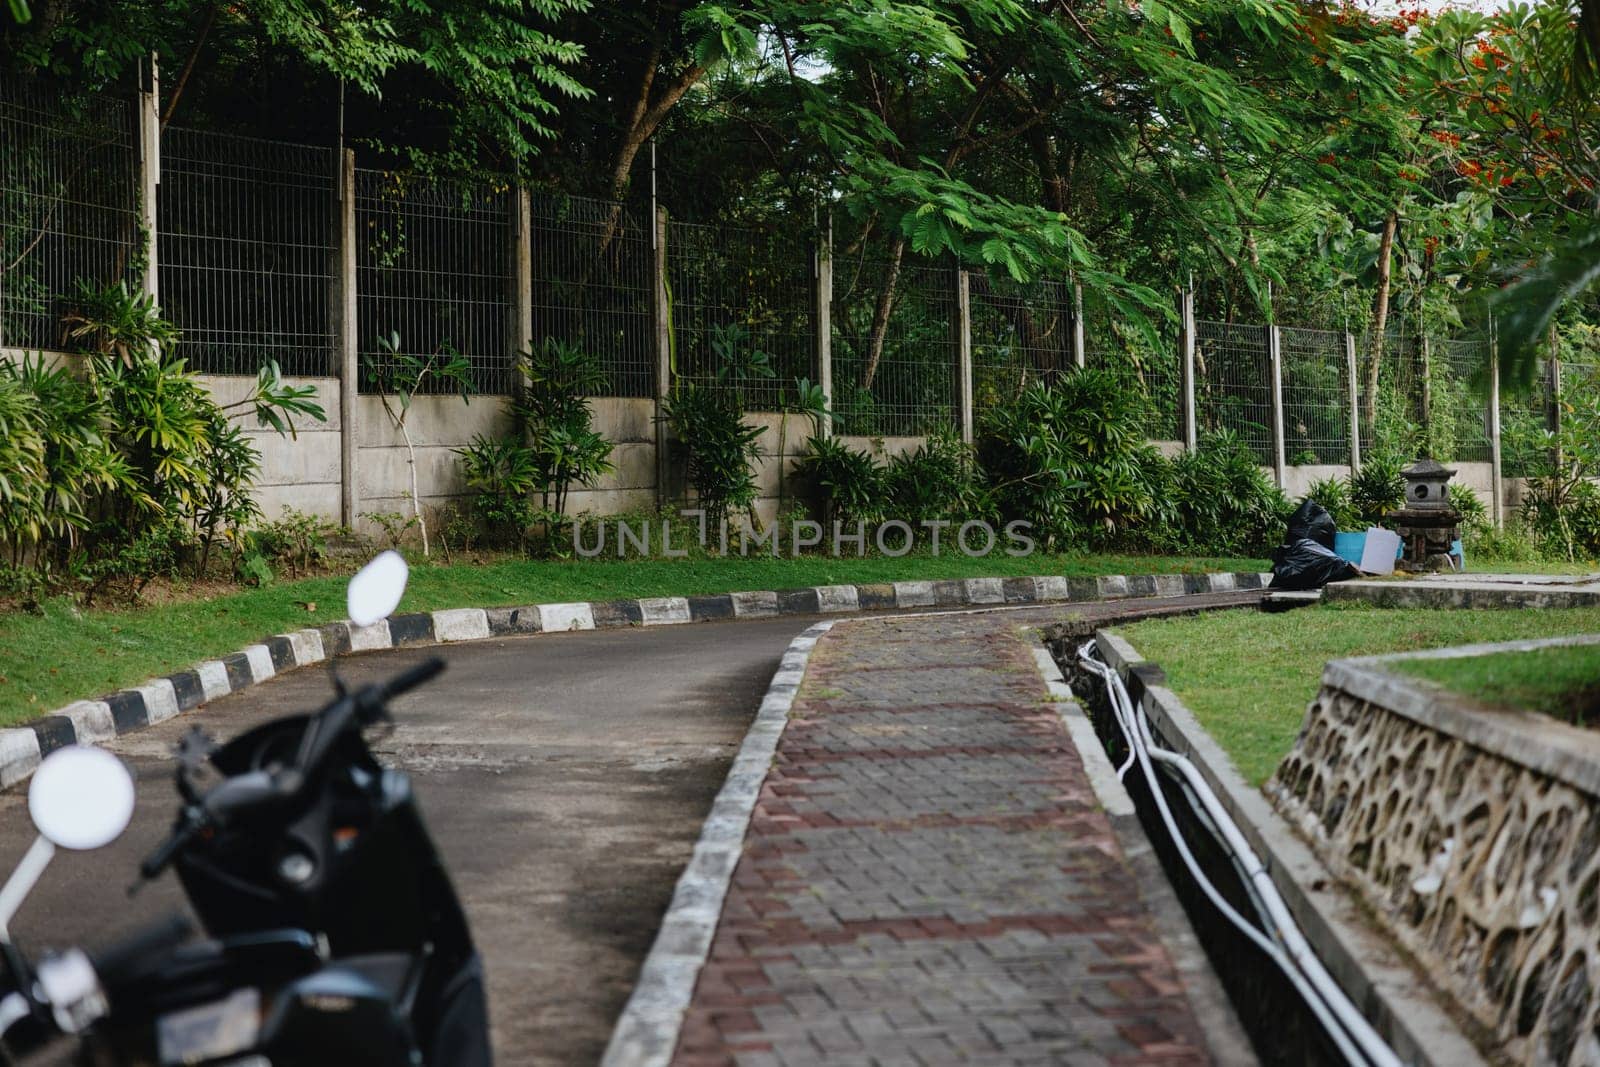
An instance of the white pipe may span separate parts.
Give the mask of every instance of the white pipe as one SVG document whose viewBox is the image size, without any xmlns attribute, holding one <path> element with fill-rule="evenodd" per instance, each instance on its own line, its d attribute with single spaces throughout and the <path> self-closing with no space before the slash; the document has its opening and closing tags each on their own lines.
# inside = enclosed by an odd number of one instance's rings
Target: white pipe
<svg viewBox="0 0 1600 1067">
<path fill-rule="evenodd" d="M 1186 757 L 1156 744 L 1145 716 L 1135 707 L 1117 671 L 1095 658 L 1092 640 L 1079 649 L 1079 662 L 1106 683 L 1114 715 L 1130 749 L 1130 763 L 1137 759 L 1149 782 L 1156 805 L 1179 853 L 1200 887 L 1227 919 L 1273 958 L 1300 992 L 1348 1060 L 1388 1067 L 1401 1067 L 1401 1060 L 1358 1010 L 1326 970 L 1294 920 L 1264 865 L 1199 771 Z M 1270 941 L 1228 904 L 1201 870 L 1180 833 L 1154 771 L 1152 760 L 1177 773 L 1186 790 L 1200 805 L 1197 813 L 1211 828 L 1243 876 L 1244 885 L 1272 934 Z"/>
</svg>

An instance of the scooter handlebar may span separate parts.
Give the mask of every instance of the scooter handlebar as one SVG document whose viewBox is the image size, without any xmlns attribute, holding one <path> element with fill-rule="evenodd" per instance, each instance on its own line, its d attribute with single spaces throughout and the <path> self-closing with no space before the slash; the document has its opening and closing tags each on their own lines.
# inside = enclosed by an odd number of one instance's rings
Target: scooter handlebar
<svg viewBox="0 0 1600 1067">
<path fill-rule="evenodd" d="M 445 669 L 446 663 L 442 658 L 435 656 L 405 670 L 379 685 L 379 702 L 386 702 L 434 678 Z"/>
<path fill-rule="evenodd" d="M 182 849 L 187 846 L 203 826 L 199 818 L 186 813 L 184 819 L 165 840 L 140 863 L 139 873 L 144 880 L 151 880 L 160 875 Z"/>
</svg>

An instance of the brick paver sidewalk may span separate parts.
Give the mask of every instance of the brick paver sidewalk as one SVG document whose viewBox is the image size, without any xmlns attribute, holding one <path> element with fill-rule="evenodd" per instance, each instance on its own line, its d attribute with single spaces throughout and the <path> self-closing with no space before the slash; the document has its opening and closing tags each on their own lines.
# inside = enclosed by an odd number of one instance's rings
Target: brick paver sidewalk
<svg viewBox="0 0 1600 1067">
<path fill-rule="evenodd" d="M 1108 1064 L 1209 1062 L 1200 1025 L 1072 743 L 1052 706 L 1015 616 L 989 614 L 853 622 L 824 637 L 815 650 L 755 812 L 710 953 L 684 1023 L 674 1062 L 681 1065 L 1012 1063 Z"/>
</svg>

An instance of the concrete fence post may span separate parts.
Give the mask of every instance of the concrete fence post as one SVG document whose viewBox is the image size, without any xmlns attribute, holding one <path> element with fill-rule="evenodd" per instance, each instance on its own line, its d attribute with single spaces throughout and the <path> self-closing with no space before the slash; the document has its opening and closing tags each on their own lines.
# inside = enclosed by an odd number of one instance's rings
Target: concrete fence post
<svg viewBox="0 0 1600 1067">
<path fill-rule="evenodd" d="M 355 153 L 345 148 L 340 152 L 336 202 L 336 227 L 333 313 L 337 373 L 340 389 L 341 523 L 354 529 L 360 511 L 359 472 L 359 359 Z"/>
<path fill-rule="evenodd" d="M 832 413 L 834 404 L 833 371 L 831 344 L 831 311 L 833 280 L 831 213 L 819 232 L 815 267 L 816 303 L 814 320 L 816 332 L 815 343 L 818 385 L 824 395 L 829 414 L 822 419 L 819 427 L 822 437 L 826 439 L 833 434 Z"/>
<path fill-rule="evenodd" d="M 669 452 L 668 429 L 665 420 L 666 403 L 671 390 L 672 360 L 672 330 L 668 274 L 668 214 L 666 208 L 658 206 L 655 212 L 652 246 L 654 254 L 652 300 L 654 317 L 655 393 L 656 493 L 658 506 L 668 501 Z"/>
<path fill-rule="evenodd" d="M 532 218 L 531 194 L 527 188 L 519 185 L 514 192 L 512 258 L 510 274 L 513 315 L 511 325 L 510 352 L 517 353 L 531 349 L 533 343 Z M 520 374 L 513 381 L 514 389 L 520 385 Z"/>
<path fill-rule="evenodd" d="M 1178 308 L 1180 323 L 1180 349 L 1181 357 L 1180 376 L 1181 394 L 1180 401 L 1184 449 L 1193 452 L 1198 448 L 1198 423 L 1196 379 L 1197 359 L 1197 341 L 1193 294 L 1187 289 L 1180 287 L 1178 291 Z"/>
<path fill-rule="evenodd" d="M 137 101 L 138 156 L 139 170 L 138 220 L 145 256 L 141 289 L 144 295 L 159 303 L 158 256 L 158 191 L 160 176 L 159 66 L 157 54 L 151 52 Z"/>
<path fill-rule="evenodd" d="M 1546 413 L 1547 427 L 1553 436 L 1551 458 L 1553 470 L 1558 473 L 1563 465 L 1563 454 L 1559 438 L 1562 418 L 1562 397 L 1563 375 L 1559 351 L 1558 331 L 1552 322 L 1547 335 L 1547 344 L 1549 355 L 1546 365 L 1547 379 L 1547 409 Z"/>
<path fill-rule="evenodd" d="M 1431 450 L 1433 445 L 1432 428 L 1431 351 L 1430 341 L 1426 332 L 1419 332 L 1418 350 L 1419 354 L 1420 395 L 1420 421 L 1425 441 Z"/>
<path fill-rule="evenodd" d="M 1357 362 L 1355 337 L 1349 330 L 1345 330 L 1343 335 L 1344 341 L 1350 452 L 1349 456 L 1352 473 L 1361 467 L 1360 418 L 1360 387 Z"/>
<path fill-rule="evenodd" d="M 1083 292 L 1081 284 L 1074 281 L 1072 285 L 1072 307 L 1071 356 L 1074 367 L 1081 369 L 1086 368 L 1086 346 L 1083 307 Z"/>
<path fill-rule="evenodd" d="M 1284 398 L 1280 327 L 1274 324 L 1268 327 L 1268 353 L 1270 372 L 1273 461 L 1274 472 L 1277 484 L 1280 489 L 1286 485 L 1286 455 Z"/>
<path fill-rule="evenodd" d="M 971 444 L 974 439 L 973 383 L 973 369 L 971 339 L 971 312 L 969 274 L 958 267 L 956 272 L 957 346 L 957 398 L 961 438 L 964 443 Z"/>
<path fill-rule="evenodd" d="M 1490 324 L 1489 400 L 1487 413 L 1491 455 L 1492 519 L 1497 528 L 1504 525 L 1504 492 L 1502 466 L 1502 452 L 1500 406 L 1500 382 L 1497 333 L 1492 318 Z"/>
</svg>

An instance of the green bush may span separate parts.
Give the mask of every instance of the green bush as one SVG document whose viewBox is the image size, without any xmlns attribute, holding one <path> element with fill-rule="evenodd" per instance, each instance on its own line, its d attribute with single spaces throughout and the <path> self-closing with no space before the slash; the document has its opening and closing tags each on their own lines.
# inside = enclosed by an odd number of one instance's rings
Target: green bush
<svg viewBox="0 0 1600 1067">
<path fill-rule="evenodd" d="M 136 596 L 151 578 L 185 567 L 206 574 L 216 543 L 236 544 L 247 525 L 260 517 L 250 489 L 259 469 L 259 452 L 229 411 L 244 408 L 281 433 L 294 433 L 293 416 L 324 417 L 311 388 L 284 385 L 275 364 L 264 365 L 251 392 L 237 404 L 221 407 L 172 350 L 178 335 L 149 298 L 120 286 L 98 289 L 79 284 L 75 308 L 66 318 L 66 334 L 86 361 L 80 377 L 38 355 L 0 364 L 0 535 L 14 569 L 31 568 L 38 578 L 26 588 L 63 586 L 89 597 L 122 591 Z"/>
<path fill-rule="evenodd" d="M 542 510 L 559 514 L 565 512 L 569 491 L 574 484 L 590 487 L 614 468 L 610 458 L 614 446 L 593 429 L 589 397 L 606 392 L 608 381 L 598 358 L 588 350 L 548 337 L 539 347 L 521 357 L 518 364 L 523 380 L 523 389 L 510 406 L 522 440 L 526 441 Z"/>
<path fill-rule="evenodd" d="M 988 482 L 1001 520 L 1027 520 L 1048 548 L 1085 543 L 1103 545 L 1126 537 L 1156 511 L 1156 487 L 1162 467 L 1159 454 L 1143 437 L 1146 412 L 1142 398 L 1112 373 L 1098 370 L 1078 370 L 1051 383 L 1037 382 L 986 413 L 977 444 L 977 461 Z"/>
<path fill-rule="evenodd" d="M 667 399 L 663 418 L 676 438 L 675 447 L 684 457 L 689 483 L 693 487 L 699 506 L 706 511 L 709 528 L 716 528 L 733 512 L 749 508 L 757 498 L 758 486 L 753 465 L 760 457 L 760 427 L 743 422 L 744 411 L 738 392 L 680 383 Z"/>
<path fill-rule="evenodd" d="M 1521 508 L 1522 519 L 1547 555 L 1572 561 L 1600 559 L 1600 487 L 1591 481 L 1579 479 L 1566 484 L 1555 478 L 1530 479 Z"/>
<path fill-rule="evenodd" d="M 1387 512 L 1399 509 L 1405 501 L 1405 483 L 1402 472 L 1407 463 L 1399 451 L 1381 450 L 1364 456 L 1361 466 L 1350 477 L 1350 502 L 1358 522 L 1364 526 L 1381 524 Z"/>
<path fill-rule="evenodd" d="M 1471 488 L 1461 483 L 1453 483 L 1448 486 L 1450 504 L 1461 516 L 1459 524 L 1463 537 L 1480 535 L 1492 527 L 1487 507 Z"/>
<path fill-rule="evenodd" d="M 470 513 L 491 541 L 502 544 L 519 545 L 534 519 L 533 492 L 541 483 L 533 449 L 513 437 L 491 438 L 480 434 L 474 436 L 468 446 L 454 450 L 461 458 L 462 475 L 469 493 Z"/>
<path fill-rule="evenodd" d="M 991 509 L 987 496 L 979 482 L 973 451 L 951 432 L 944 430 L 935 433 L 915 449 L 892 457 L 883 471 L 883 490 L 890 502 L 892 515 L 915 526 L 925 520 L 962 520 L 986 517 Z"/>
<path fill-rule="evenodd" d="M 807 442 L 807 454 L 796 461 L 796 469 L 815 501 L 818 518 L 828 530 L 835 521 L 847 526 L 860 522 L 874 522 L 881 518 L 886 498 L 885 470 L 869 453 L 848 447 L 838 439 L 813 435 Z"/>
<path fill-rule="evenodd" d="M 1170 461 L 1163 496 L 1163 510 L 1150 541 L 1155 545 L 1188 551 L 1220 554 L 1263 553 L 1282 541 L 1284 526 L 1293 506 L 1259 466 L 1250 450 L 1235 433 L 1225 430 L 1206 435 L 1194 451 L 1181 454 Z"/>
</svg>

